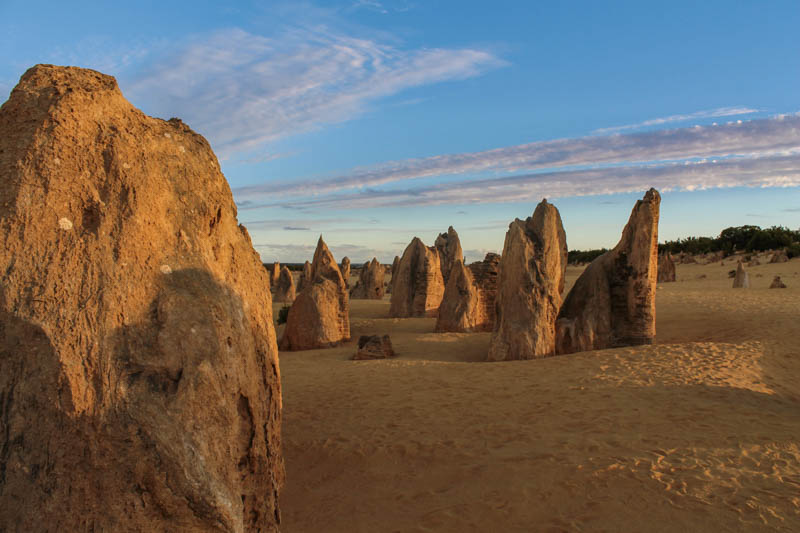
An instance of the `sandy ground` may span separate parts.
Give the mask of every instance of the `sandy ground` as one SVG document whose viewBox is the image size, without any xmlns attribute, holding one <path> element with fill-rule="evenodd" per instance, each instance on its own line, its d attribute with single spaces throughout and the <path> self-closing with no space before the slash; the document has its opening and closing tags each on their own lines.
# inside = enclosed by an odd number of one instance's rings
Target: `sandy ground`
<svg viewBox="0 0 800 533">
<path fill-rule="evenodd" d="M 336 349 L 280 353 L 283 394 L 283 438 L 288 480 L 281 496 L 282 532 L 302 532 L 715 531 L 800 531 L 800 259 L 749 268 L 752 289 L 732 289 L 727 273 L 736 264 L 678 265 L 678 282 L 658 285 L 656 345 L 608 350 L 523 362 L 481 363 L 488 349 L 489 334 L 433 334 L 434 319 L 388 319 L 389 301 L 351 301 L 352 341 Z M 399 358 L 382 361 L 350 361 L 358 335 L 389 333 Z M 781 275 L 789 289 L 767 289 L 775 274 Z M 569 285 L 581 270 L 569 268 Z"/>
</svg>

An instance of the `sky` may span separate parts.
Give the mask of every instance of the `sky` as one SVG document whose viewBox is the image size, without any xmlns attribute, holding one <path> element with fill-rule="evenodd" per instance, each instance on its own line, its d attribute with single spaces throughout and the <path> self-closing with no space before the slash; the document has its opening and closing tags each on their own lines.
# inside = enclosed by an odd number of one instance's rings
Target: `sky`
<svg viewBox="0 0 800 533">
<path fill-rule="evenodd" d="M 800 4 L 796 0 L 763 2 L 595 2 L 352 0 L 317 2 L 221 2 L 217 1 L 47 2 L 0 0 L 0 102 L 4 102 L 26 68 L 38 63 L 82 66 L 116 76 L 124 95 L 147 114 L 163 118 L 179 117 L 210 141 L 232 190 L 240 218 L 265 262 L 308 261 L 321 234 L 338 260 L 347 255 L 357 264 L 373 258 L 390 263 L 416 235 L 429 245 L 451 225 L 458 231 L 467 261 L 481 260 L 486 252 L 501 252 L 509 221 L 529 216 L 543 197 L 560 209 L 570 250 L 615 246 L 635 202 L 652 186 L 662 193 L 659 241 L 718 233 L 725 227 L 743 225 L 800 227 Z"/>
</svg>

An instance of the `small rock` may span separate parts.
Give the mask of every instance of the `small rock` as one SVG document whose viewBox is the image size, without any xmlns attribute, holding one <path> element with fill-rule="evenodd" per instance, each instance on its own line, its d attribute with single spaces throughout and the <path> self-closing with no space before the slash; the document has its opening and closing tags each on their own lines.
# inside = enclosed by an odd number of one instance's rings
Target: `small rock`
<svg viewBox="0 0 800 533">
<path fill-rule="evenodd" d="M 780 288 L 787 288 L 787 287 L 782 281 L 780 277 L 781 276 L 775 276 L 769 288 L 771 289 Z"/>
<path fill-rule="evenodd" d="M 396 356 L 391 344 L 389 335 L 377 336 L 379 335 L 364 335 L 359 338 L 358 343 L 358 348 L 356 353 L 351 360 L 384 359 Z"/>
</svg>

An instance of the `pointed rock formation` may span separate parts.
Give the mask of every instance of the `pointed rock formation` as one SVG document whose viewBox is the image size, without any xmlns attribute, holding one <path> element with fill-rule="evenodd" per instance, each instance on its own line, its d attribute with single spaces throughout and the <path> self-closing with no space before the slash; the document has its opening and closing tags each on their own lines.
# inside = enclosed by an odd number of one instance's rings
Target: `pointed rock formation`
<svg viewBox="0 0 800 533">
<path fill-rule="evenodd" d="M 532 216 L 523 221 L 518 218 L 510 224 L 505 239 L 497 285 L 496 310 L 497 314 L 491 339 L 488 357 L 488 361 L 500 361 L 538 358 L 553 355 L 555 347 L 555 323 L 561 303 L 567 260 L 566 237 L 558 210 L 544 199 L 536 208 Z"/>
<path fill-rule="evenodd" d="M 391 343 L 389 335 L 377 336 L 379 335 L 371 335 L 369 336 L 361 336 L 358 341 L 358 346 L 356 354 L 352 358 L 352 360 L 359 360 L 382 359 L 390 358 L 396 356 Z"/>
<path fill-rule="evenodd" d="M 341 270 L 342 276 L 345 282 L 346 287 L 349 288 L 350 286 L 351 267 L 351 263 L 350 258 L 346 256 L 342 259 L 341 266 Z"/>
<path fill-rule="evenodd" d="M 309 261 L 305 261 L 302 272 L 299 277 L 296 289 L 296 293 L 299 293 L 311 280 L 311 264 Z"/>
<path fill-rule="evenodd" d="M 675 264 L 673 261 L 669 252 L 665 252 L 658 255 L 658 266 L 657 281 L 658 283 L 665 282 L 676 282 L 676 273 Z"/>
<path fill-rule="evenodd" d="M 365 263 L 361 270 L 358 281 L 351 291 L 349 296 L 353 299 L 382 299 L 385 292 L 385 286 L 384 282 L 385 276 L 385 268 L 374 257 L 371 262 Z"/>
<path fill-rule="evenodd" d="M 311 266 L 311 282 L 298 294 L 289 312 L 285 329 L 279 345 L 281 351 L 292 351 L 332 347 L 350 339 L 349 310 L 349 296 L 341 272 L 325 242 L 320 236 Z"/>
<path fill-rule="evenodd" d="M 435 328 L 435 332 L 465 332 L 492 331 L 495 320 L 495 306 L 500 260 L 499 254 L 489 253 L 484 260 L 465 266 L 460 260 L 456 262 L 451 272 L 439 310 Z"/>
<path fill-rule="evenodd" d="M 439 254 L 440 264 L 443 280 L 446 287 L 450 273 L 456 261 L 464 261 L 464 257 L 459 238 L 457 233 L 451 225 L 445 233 L 439 234 L 435 241 L 434 246 Z"/>
<path fill-rule="evenodd" d="M 655 302 L 658 254 L 657 248 L 660 195 L 655 189 L 650 189 L 634 207 L 628 222 L 616 247 L 593 261 L 578 279 L 562 305 L 557 324 L 557 353 L 562 354 L 632 345 L 651 344 L 655 335 Z"/>
<path fill-rule="evenodd" d="M 278 493 L 284 477 L 280 439 L 280 381 L 267 275 L 244 227 L 238 224 L 232 194 L 207 141 L 176 118 L 166 121 L 146 116 L 124 98 L 113 77 L 81 68 L 38 65 L 27 71 L 0 110 L 0 437 L 0 531 L 278 531 Z"/>
<path fill-rule="evenodd" d="M 280 276 L 281 266 L 279 262 L 275 262 L 272 269 L 270 279 L 270 285 L 273 292 L 277 286 Z"/>
<path fill-rule="evenodd" d="M 769 288 L 771 289 L 778 288 L 787 288 L 787 287 L 782 281 L 780 276 L 775 276 Z"/>
<path fill-rule="evenodd" d="M 749 276 L 745 269 L 741 261 L 738 264 L 734 277 L 733 288 L 749 288 Z"/>
<path fill-rule="evenodd" d="M 390 270 L 391 277 L 386 290 L 387 295 L 392 293 L 392 292 L 398 266 L 400 260 L 399 256 L 395 256 L 395 257 L 391 266 L 391 272 Z"/>
<path fill-rule="evenodd" d="M 279 278 L 275 290 L 275 294 L 274 301 L 286 303 L 291 303 L 295 300 L 296 294 L 294 281 L 290 270 L 285 265 L 281 269 Z"/>
<path fill-rule="evenodd" d="M 389 316 L 397 318 L 412 317 L 435 316 L 444 292 L 444 287 L 440 263 L 439 254 L 435 248 L 426 246 L 419 238 L 415 237 L 404 251 L 397 267 L 397 271 L 393 280 Z"/>
</svg>

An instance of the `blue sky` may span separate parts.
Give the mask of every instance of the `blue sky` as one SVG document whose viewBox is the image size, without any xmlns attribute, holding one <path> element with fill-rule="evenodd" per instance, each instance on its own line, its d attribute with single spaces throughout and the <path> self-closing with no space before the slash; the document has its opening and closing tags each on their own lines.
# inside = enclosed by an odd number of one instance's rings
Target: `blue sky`
<svg viewBox="0 0 800 533">
<path fill-rule="evenodd" d="M 571 250 L 614 245 L 636 199 L 652 185 L 662 191 L 661 241 L 691 235 L 715 235 L 726 226 L 746 224 L 800 226 L 800 5 L 796 1 L 748 2 L 429 2 L 405 0 L 360 0 L 317 2 L 129 2 L 28 2 L 0 0 L 0 101 L 4 101 L 21 74 L 36 62 L 90 67 L 116 76 L 126 97 L 148 114 L 165 118 L 178 116 L 211 141 L 233 190 L 239 213 L 264 261 L 294 262 L 309 259 L 320 233 L 338 258 L 392 260 L 416 234 L 430 245 L 437 234 L 454 225 L 470 262 L 501 248 L 508 222 L 529 215 L 543 196 L 560 208 Z"/>
</svg>

